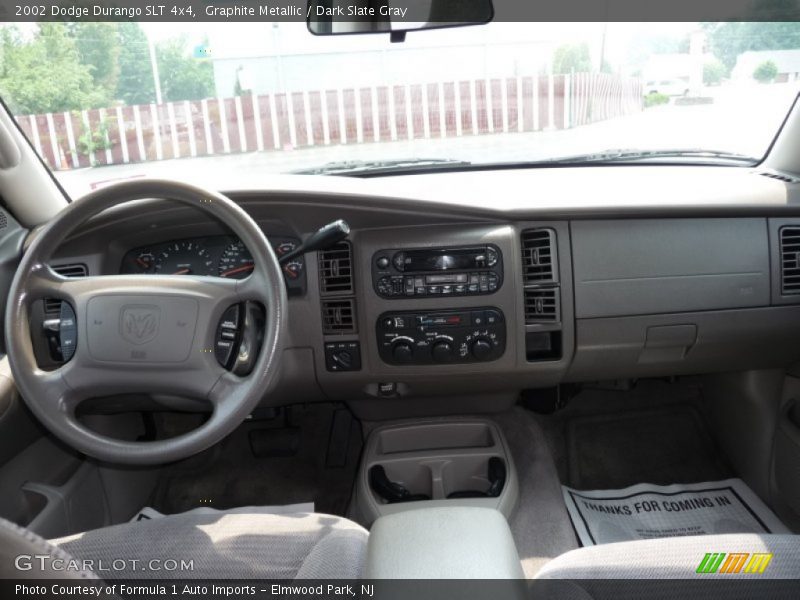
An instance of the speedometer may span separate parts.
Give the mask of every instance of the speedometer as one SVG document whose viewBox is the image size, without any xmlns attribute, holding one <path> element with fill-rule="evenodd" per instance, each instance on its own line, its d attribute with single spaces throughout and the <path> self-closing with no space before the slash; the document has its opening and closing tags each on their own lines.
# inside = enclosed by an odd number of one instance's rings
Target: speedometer
<svg viewBox="0 0 800 600">
<path fill-rule="evenodd" d="M 169 244 L 156 258 L 155 273 L 169 275 L 201 275 L 205 276 L 214 274 L 214 262 L 206 249 L 200 244 L 194 241 L 183 241 Z"/>
<path fill-rule="evenodd" d="M 228 278 L 239 279 L 245 278 L 253 271 L 254 265 L 254 261 L 250 253 L 241 240 L 228 245 L 219 260 L 218 271 L 219 276 Z"/>
</svg>

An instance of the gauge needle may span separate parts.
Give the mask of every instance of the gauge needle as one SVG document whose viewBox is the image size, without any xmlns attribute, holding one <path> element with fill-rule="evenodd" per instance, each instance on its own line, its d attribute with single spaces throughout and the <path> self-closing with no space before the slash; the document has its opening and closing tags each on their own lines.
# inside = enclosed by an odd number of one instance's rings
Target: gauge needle
<svg viewBox="0 0 800 600">
<path fill-rule="evenodd" d="M 146 261 L 140 258 L 137 258 L 136 261 L 140 266 L 144 267 L 148 267 L 149 265 L 150 264 Z"/>
<path fill-rule="evenodd" d="M 174 275 L 179 275 L 188 274 L 192 271 L 191 270 L 190 268 L 182 268 L 174 273 Z"/>
<path fill-rule="evenodd" d="M 224 271 L 221 275 L 222 277 L 226 277 L 242 272 L 253 270 L 254 266 L 254 263 L 250 263 L 252 264 L 245 265 Z"/>
</svg>

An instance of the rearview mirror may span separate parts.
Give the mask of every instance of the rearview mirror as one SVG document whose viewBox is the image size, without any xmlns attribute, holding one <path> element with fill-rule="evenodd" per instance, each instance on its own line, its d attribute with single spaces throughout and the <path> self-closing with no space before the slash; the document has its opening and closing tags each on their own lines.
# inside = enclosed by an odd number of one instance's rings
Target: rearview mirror
<svg viewBox="0 0 800 600">
<path fill-rule="evenodd" d="M 392 41 L 402 41 L 406 32 L 427 29 L 483 24 L 490 22 L 494 15 L 492 0 L 308 0 L 308 28 L 314 35 L 328 35 L 370 33 L 392 33 Z"/>
</svg>

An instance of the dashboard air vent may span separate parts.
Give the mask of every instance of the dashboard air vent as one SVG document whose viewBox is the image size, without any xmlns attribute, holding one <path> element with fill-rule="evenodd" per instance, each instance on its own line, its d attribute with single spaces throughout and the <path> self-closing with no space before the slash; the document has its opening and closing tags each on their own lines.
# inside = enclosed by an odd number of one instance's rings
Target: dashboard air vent
<svg viewBox="0 0 800 600">
<path fill-rule="evenodd" d="M 320 290 L 322 294 L 349 294 L 353 292 L 352 255 L 352 250 L 349 242 L 343 241 L 326 250 L 319 251 L 318 255 L 320 282 Z"/>
<path fill-rule="evenodd" d="M 340 300 L 322 300 L 322 308 L 323 334 L 348 334 L 356 332 L 355 307 L 353 299 L 342 299 Z"/>
<path fill-rule="evenodd" d="M 781 228 L 780 233 L 781 271 L 781 291 L 783 295 L 795 295 L 800 294 L 800 226 Z"/>
<path fill-rule="evenodd" d="M 84 277 L 88 275 L 88 270 L 85 264 L 67 264 L 63 265 L 52 266 L 52 269 L 57 273 L 65 277 L 74 278 Z M 47 298 L 44 301 L 44 309 L 47 314 L 55 314 L 60 313 L 61 301 L 57 299 Z"/>
<path fill-rule="evenodd" d="M 525 312 L 525 320 L 526 324 L 548 323 L 559 321 L 558 290 L 553 288 L 532 288 L 524 290 Z"/>
<path fill-rule="evenodd" d="M 523 278 L 525 284 L 553 280 L 553 249 L 555 234 L 551 229 L 530 229 L 522 232 L 521 237 L 522 244 Z"/>
<path fill-rule="evenodd" d="M 763 171 L 759 173 L 763 176 L 782 181 L 786 183 L 795 184 L 800 182 L 800 179 L 779 172 L 773 171 Z"/>
</svg>

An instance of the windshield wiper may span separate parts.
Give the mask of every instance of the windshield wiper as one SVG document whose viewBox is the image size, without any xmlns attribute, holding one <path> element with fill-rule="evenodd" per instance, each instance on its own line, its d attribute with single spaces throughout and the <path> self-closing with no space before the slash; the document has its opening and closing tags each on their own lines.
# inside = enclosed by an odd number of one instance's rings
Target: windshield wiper
<svg viewBox="0 0 800 600">
<path fill-rule="evenodd" d="M 725 163 L 738 163 L 754 164 L 758 162 L 757 158 L 747 155 L 729 152 L 703 149 L 672 149 L 650 150 L 624 149 L 610 149 L 596 152 L 556 158 L 544 162 L 561 164 L 611 163 L 624 162 L 657 162 L 661 161 L 676 162 L 682 162 L 688 159 L 692 162 Z"/>
<path fill-rule="evenodd" d="M 349 176 L 374 175 L 397 173 L 422 172 L 432 170 L 467 166 L 472 164 L 468 161 L 458 159 L 436 158 L 412 158 L 408 159 L 334 161 L 318 166 L 291 171 L 295 174 L 320 175 L 345 175 Z"/>
</svg>

